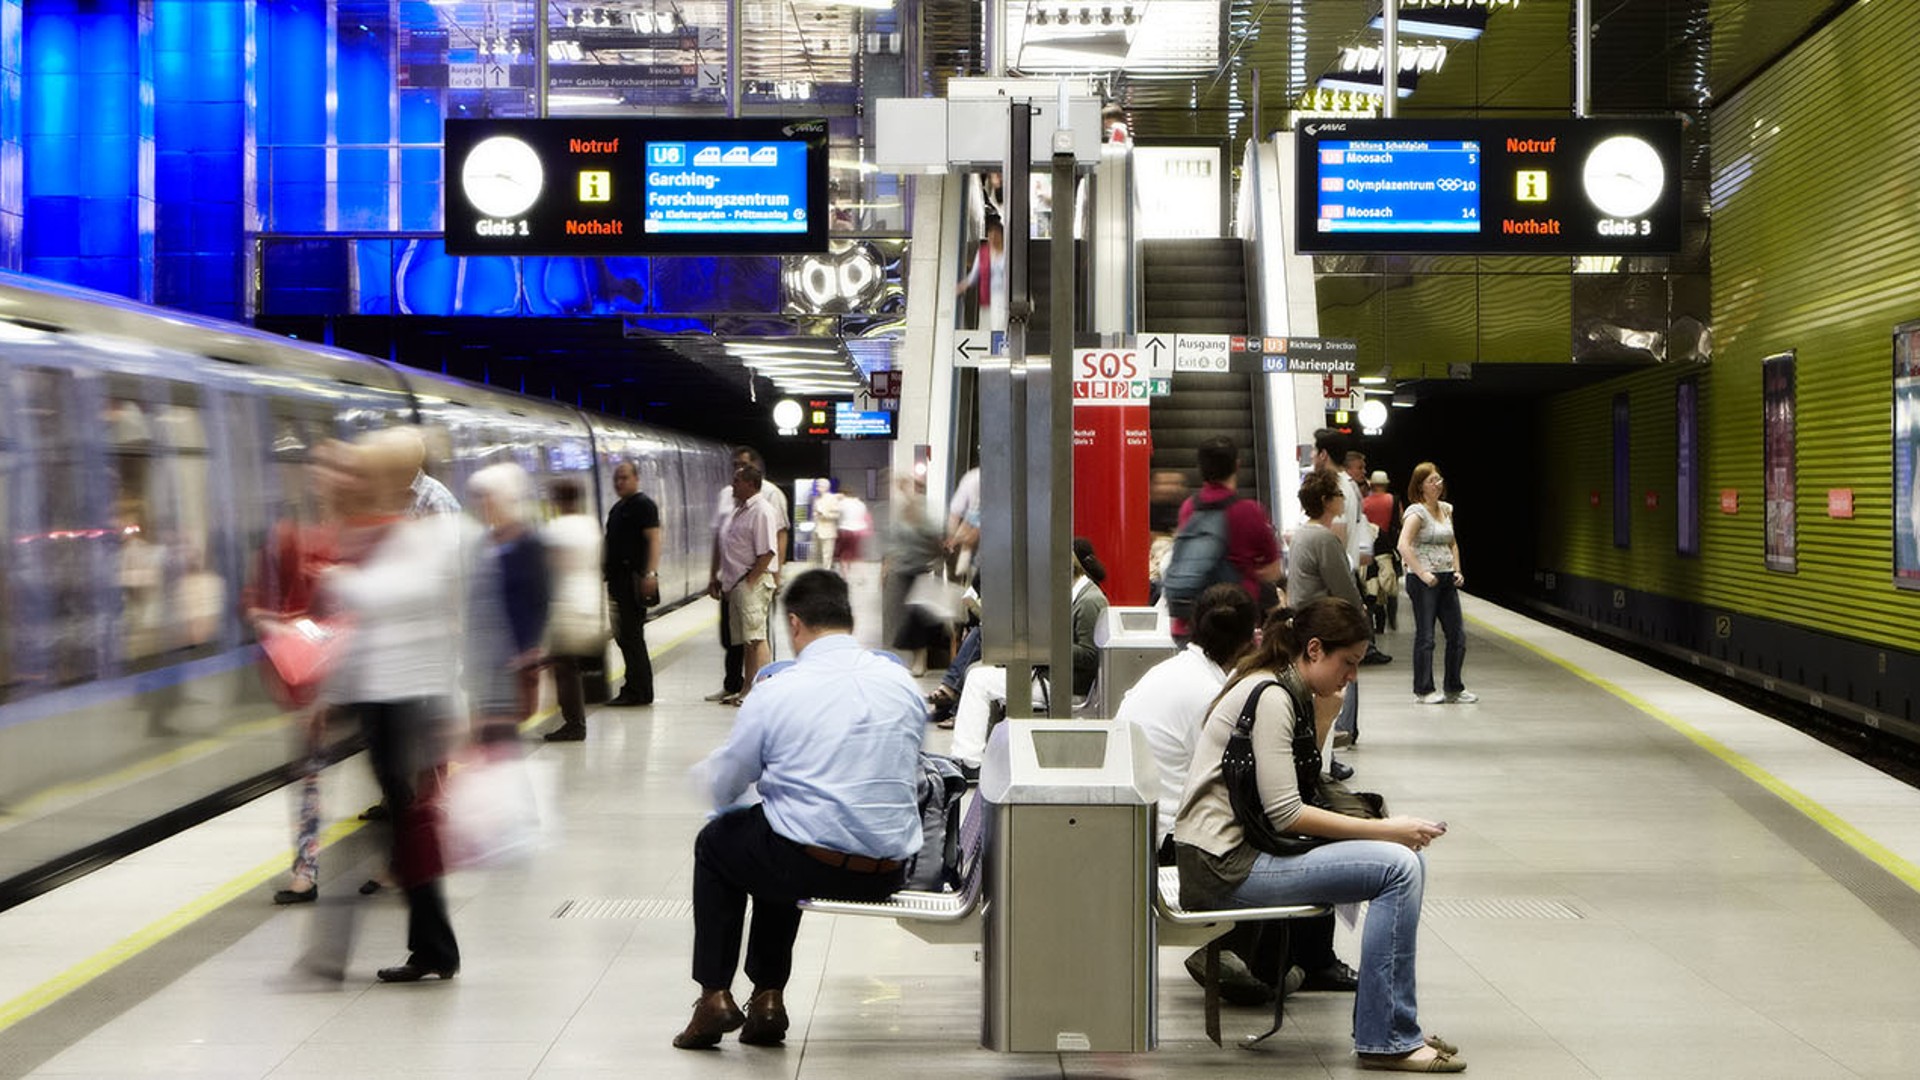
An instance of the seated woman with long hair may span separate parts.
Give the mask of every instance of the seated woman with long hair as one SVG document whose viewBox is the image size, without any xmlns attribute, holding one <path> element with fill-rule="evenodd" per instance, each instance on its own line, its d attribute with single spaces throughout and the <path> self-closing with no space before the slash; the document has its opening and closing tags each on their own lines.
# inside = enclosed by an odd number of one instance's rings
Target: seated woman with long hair
<svg viewBox="0 0 1920 1080">
<path fill-rule="evenodd" d="M 1355 1046 L 1362 1068 L 1417 1072 L 1461 1072 L 1466 1064 L 1444 1040 L 1424 1035 L 1416 1017 L 1415 952 L 1424 885 L 1424 863 L 1418 852 L 1444 832 L 1444 825 L 1412 817 L 1360 818 L 1324 809 L 1303 796 L 1301 776 L 1318 783 L 1317 754 L 1295 771 L 1296 719 L 1314 715 L 1313 698 L 1334 696 L 1355 679 L 1369 640 L 1369 623 L 1358 606 L 1330 595 L 1307 603 L 1298 613 L 1284 607 L 1268 618 L 1259 644 L 1238 663 L 1228 684 L 1214 703 L 1200 732 L 1173 834 L 1183 905 L 1191 910 L 1370 901 L 1364 925 L 1353 1026 Z M 1255 846 L 1253 834 L 1236 816 L 1222 759 L 1246 701 L 1259 687 L 1273 684 L 1256 702 L 1251 740 L 1260 813 L 1272 826 L 1265 834 L 1326 840 L 1297 854 L 1274 854 Z M 1325 731 L 1315 731 L 1311 745 L 1321 745 Z"/>
</svg>

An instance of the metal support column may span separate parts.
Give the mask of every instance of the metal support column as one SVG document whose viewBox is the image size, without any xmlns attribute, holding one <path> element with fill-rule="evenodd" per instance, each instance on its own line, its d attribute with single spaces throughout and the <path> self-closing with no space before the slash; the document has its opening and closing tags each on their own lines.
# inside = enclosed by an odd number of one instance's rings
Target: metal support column
<svg viewBox="0 0 1920 1080">
<path fill-rule="evenodd" d="M 1383 6 L 1382 103 L 1382 117 L 1390 119 L 1397 116 L 1398 62 L 1398 0 L 1384 0 Z"/>
<path fill-rule="evenodd" d="M 1592 42 L 1592 18 L 1589 0 L 1575 0 L 1574 7 L 1574 118 L 1587 118 L 1590 113 L 1590 85 L 1591 81 L 1590 58 Z"/>
</svg>

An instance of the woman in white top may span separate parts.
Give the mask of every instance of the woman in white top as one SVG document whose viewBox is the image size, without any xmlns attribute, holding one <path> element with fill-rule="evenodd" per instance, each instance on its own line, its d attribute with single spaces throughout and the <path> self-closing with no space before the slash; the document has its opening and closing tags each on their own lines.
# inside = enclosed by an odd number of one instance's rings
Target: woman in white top
<svg viewBox="0 0 1920 1080">
<path fill-rule="evenodd" d="M 552 586 L 548 627 L 548 660 L 564 724 L 544 737 L 549 741 L 579 741 L 586 737 L 584 697 L 581 675 L 583 662 L 604 657 L 609 634 L 605 591 L 602 584 L 602 534 L 595 519 L 581 512 L 584 491 L 578 480 L 567 478 L 554 482 L 551 495 L 559 514 L 541 530 Z"/>
<path fill-rule="evenodd" d="M 1458 589 L 1465 584 L 1454 529 L 1453 506 L 1441 499 L 1445 481 L 1432 462 L 1422 462 L 1412 472 L 1397 552 L 1407 570 L 1405 591 L 1412 607 L 1415 629 L 1413 667 L 1414 693 L 1419 703 L 1473 703 L 1478 697 L 1463 686 L 1462 671 L 1466 646 Z M 1443 691 L 1435 689 L 1433 673 L 1434 627 L 1436 617 L 1447 638 Z"/>
</svg>

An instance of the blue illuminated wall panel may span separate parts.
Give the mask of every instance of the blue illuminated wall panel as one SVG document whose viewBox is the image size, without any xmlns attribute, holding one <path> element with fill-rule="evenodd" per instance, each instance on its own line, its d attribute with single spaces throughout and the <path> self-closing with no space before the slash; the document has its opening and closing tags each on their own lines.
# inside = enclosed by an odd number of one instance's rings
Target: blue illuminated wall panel
<svg viewBox="0 0 1920 1080">
<path fill-rule="evenodd" d="M 21 0 L 0 0 L 0 269 L 21 270 L 24 258 L 24 148 L 22 137 L 23 14 Z"/>
<path fill-rule="evenodd" d="M 24 271 L 145 300 L 153 298 L 155 239 L 153 108 L 148 90 L 151 67 L 151 14 L 138 0 L 37 0 L 22 8 L 23 59 L 21 89 L 24 172 Z"/>
<path fill-rule="evenodd" d="M 155 300 L 161 304 L 235 320 L 246 318 L 247 143 L 247 84 L 253 51 L 249 37 L 250 4 L 243 0 L 152 0 L 153 21 L 156 237 Z"/>
<path fill-rule="evenodd" d="M 329 5 L 322 0 L 276 0 L 258 5 L 255 17 L 259 205 L 263 230 L 282 233 L 323 232 L 332 228 L 329 187 L 330 93 L 332 42 Z"/>
</svg>

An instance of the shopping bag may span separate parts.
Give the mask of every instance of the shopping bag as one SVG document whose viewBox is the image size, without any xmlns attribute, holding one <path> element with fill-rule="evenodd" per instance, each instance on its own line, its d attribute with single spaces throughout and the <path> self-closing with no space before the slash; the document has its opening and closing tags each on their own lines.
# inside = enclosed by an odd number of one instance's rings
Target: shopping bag
<svg viewBox="0 0 1920 1080">
<path fill-rule="evenodd" d="M 261 667 L 262 681 L 271 696 L 285 708 L 303 708 L 314 700 L 342 651 L 346 634 L 345 625 L 338 621 L 322 621 L 301 616 L 281 621 L 272 621 L 261 624 L 260 643 L 265 663 Z"/>
<path fill-rule="evenodd" d="M 539 850 L 556 827 L 554 790 L 558 780 L 551 769 L 539 767 L 522 755 L 516 745 L 482 747 L 449 765 L 442 788 L 442 845 L 448 867 L 462 870 L 523 862 Z"/>
<path fill-rule="evenodd" d="M 915 579 L 909 589 L 906 600 L 907 606 L 920 612 L 931 621 L 939 623 L 954 623 L 963 617 L 964 587 L 936 573 L 926 573 Z"/>
</svg>

